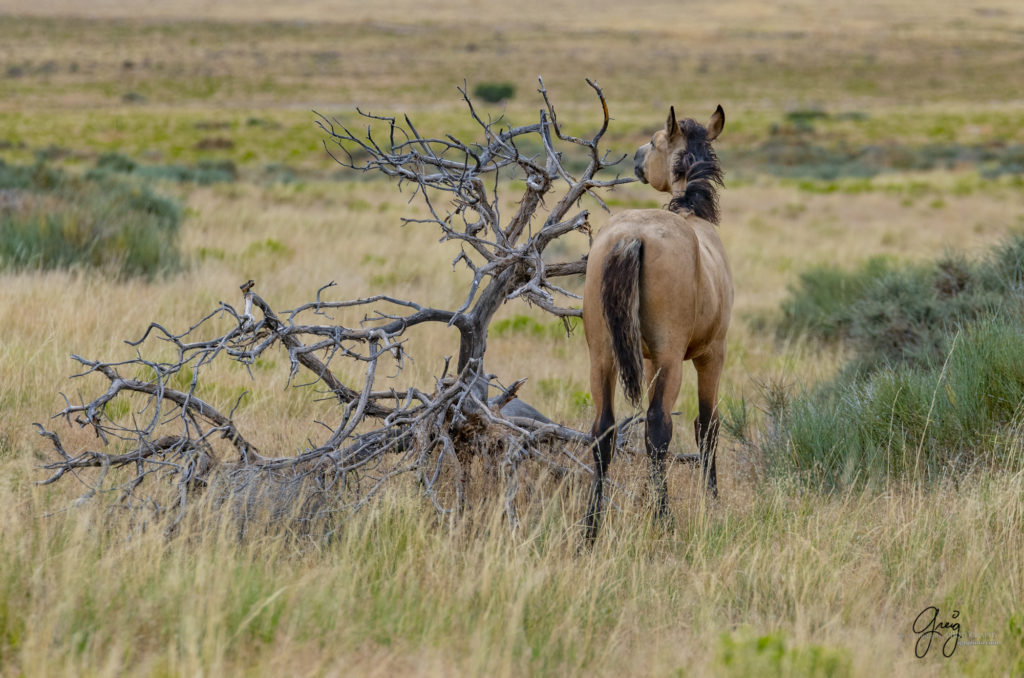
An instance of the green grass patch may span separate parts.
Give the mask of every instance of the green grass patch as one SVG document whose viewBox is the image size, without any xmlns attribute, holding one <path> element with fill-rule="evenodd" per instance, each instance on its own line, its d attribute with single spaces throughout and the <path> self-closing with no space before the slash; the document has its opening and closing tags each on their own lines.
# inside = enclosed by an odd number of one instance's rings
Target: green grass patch
<svg viewBox="0 0 1024 678">
<path fill-rule="evenodd" d="M 970 325 L 947 340 L 947 360 L 924 367 L 901 365 L 858 378 L 840 378 L 788 400 L 783 399 L 769 410 L 769 426 L 762 450 L 769 472 L 780 477 L 793 474 L 816 485 L 831 489 L 906 477 L 933 480 L 952 475 L 957 477 L 978 464 L 1017 471 L 1023 464 L 1014 442 L 1024 422 L 1024 337 L 1017 322 L 989 320 Z"/>
<path fill-rule="evenodd" d="M 249 245 L 244 252 L 245 256 L 267 255 L 274 256 L 289 256 L 294 253 L 291 247 L 276 239 L 272 238 L 268 238 L 262 241 L 255 242 Z"/>
<path fill-rule="evenodd" d="M 566 333 L 565 325 L 560 321 L 543 323 L 528 315 L 516 314 L 515 316 L 497 321 L 491 324 L 489 331 L 494 337 L 506 337 L 518 335 L 530 336 L 538 338 L 560 338 L 565 337 Z"/>
<path fill-rule="evenodd" d="M 26 166 L 10 166 L 0 161 L 0 267 L 17 269 L 48 269 L 80 266 L 104 270 L 118 276 L 153 276 L 178 269 L 183 261 L 177 243 L 183 212 L 175 201 L 157 194 L 144 183 L 124 181 L 112 176 L 93 176 L 77 177 L 43 163 Z"/>
<path fill-rule="evenodd" d="M 852 675 L 852 663 L 847 649 L 814 644 L 805 646 L 795 645 L 781 631 L 760 635 L 752 634 L 748 629 L 735 632 L 723 634 L 719 639 L 718 662 L 723 671 L 718 675 L 729 676 L 761 676 L 765 677 L 802 676 L 821 678 L 838 678 Z"/>
</svg>

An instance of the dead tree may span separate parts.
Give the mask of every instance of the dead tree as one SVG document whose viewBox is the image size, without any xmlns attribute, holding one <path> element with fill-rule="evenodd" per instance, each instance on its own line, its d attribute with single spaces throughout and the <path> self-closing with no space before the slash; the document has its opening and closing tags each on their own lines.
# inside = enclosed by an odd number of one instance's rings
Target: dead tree
<svg viewBox="0 0 1024 678">
<path fill-rule="evenodd" d="M 457 502 L 441 503 L 438 492 L 445 467 L 460 471 L 467 453 L 490 453 L 504 470 L 510 520 L 520 461 L 541 455 L 555 467 L 585 466 L 571 452 L 591 442 L 590 435 L 556 424 L 515 396 L 522 380 L 502 389 L 485 368 L 488 326 L 503 303 L 520 299 L 565 320 L 581 313 L 562 300 L 576 297 L 554 281 L 584 272 L 585 260 L 550 262 L 543 257 L 550 243 L 573 231 L 589 232 L 589 215 L 580 202 L 588 194 L 603 206 L 595 191 L 635 180 L 631 177 L 597 178 L 601 172 L 624 158 L 611 159 L 599 146 L 610 119 L 602 90 L 590 80 L 602 113 L 600 129 L 587 139 L 564 132 L 541 80 L 539 92 L 544 105 L 535 124 L 513 127 L 480 116 L 463 88 L 459 90 L 483 138 L 476 142 L 421 135 L 407 116 L 400 120 L 359 112 L 368 127 L 361 133 L 321 115 L 318 123 L 334 146 L 332 157 L 351 171 L 382 174 L 414 189 L 425 208 L 424 216 L 403 221 L 438 228 L 444 239 L 463 246 L 453 265 L 465 265 L 473 275 L 464 299 L 457 308 L 435 308 L 384 295 L 341 301 L 325 299 L 330 283 L 319 290 L 314 301 L 280 312 L 256 292 L 252 280 L 242 286 L 242 309 L 224 302 L 190 328 L 176 332 L 155 322 L 134 342 L 137 356 L 117 363 L 72 356 L 86 368 L 79 376 L 97 373 L 106 378 L 107 390 L 90 400 L 67 404 L 57 417 L 95 432 L 101 448 L 70 453 L 57 434 L 37 425 L 57 453 L 45 484 L 73 475 L 93 493 L 114 491 L 125 504 L 148 503 L 159 511 L 183 512 L 193 491 L 210 483 L 217 468 L 235 480 L 231 486 L 264 495 L 266 487 L 311 488 L 327 510 L 360 506 L 397 474 L 416 473 L 425 492 L 443 512 L 461 503 L 461 484 L 456 490 Z M 273 350 L 287 353 L 293 380 L 305 373 L 304 386 L 324 389 L 337 404 L 337 416 L 320 441 L 308 441 L 293 454 L 261 452 L 235 423 L 235 408 L 225 413 L 196 395 L 202 372 L 214 361 L 234 360 L 248 367 Z M 406 331 L 427 322 L 457 328 L 460 338 L 456 362 L 437 377 L 433 390 L 379 388 L 377 370 L 385 355 L 401 368 L 406 352 Z M 525 180 L 525 190 L 513 214 L 504 217 L 498 201 L 499 179 L 514 175 Z M 329 322 L 332 309 L 366 308 L 364 321 L 354 328 Z M 363 382 L 350 386 L 337 377 L 336 360 L 364 365 Z M 168 478 L 176 490 L 169 499 L 140 490 L 152 476 Z M 144 358 L 144 350 L 155 342 L 174 348 L 174 357 L 163 362 Z M 585 158 L 585 168 L 577 175 L 565 168 L 564 152 Z M 106 405 L 126 393 L 133 406 L 119 416 Z"/>
</svg>

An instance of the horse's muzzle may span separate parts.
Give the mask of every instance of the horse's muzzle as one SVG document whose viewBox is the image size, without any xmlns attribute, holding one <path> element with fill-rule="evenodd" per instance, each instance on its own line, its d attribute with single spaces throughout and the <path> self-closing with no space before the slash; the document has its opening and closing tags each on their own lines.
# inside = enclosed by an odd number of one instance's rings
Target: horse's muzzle
<svg viewBox="0 0 1024 678">
<path fill-rule="evenodd" d="M 634 157 L 634 173 L 639 180 L 644 183 L 648 183 L 644 173 L 644 164 L 646 156 L 646 147 L 643 146 L 638 148 Z"/>
</svg>

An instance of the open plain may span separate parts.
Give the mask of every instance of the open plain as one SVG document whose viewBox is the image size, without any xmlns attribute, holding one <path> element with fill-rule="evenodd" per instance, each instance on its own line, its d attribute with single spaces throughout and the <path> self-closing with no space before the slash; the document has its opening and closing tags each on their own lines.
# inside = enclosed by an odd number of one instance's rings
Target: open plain
<svg viewBox="0 0 1024 678">
<path fill-rule="evenodd" d="M 44 166 L 83 176 L 112 154 L 147 168 L 219 168 L 230 176 L 203 182 L 156 172 L 146 185 L 181 206 L 180 267 L 156 276 L 124 276 L 91 266 L 6 265 L 0 275 L 0 676 L 229 675 L 639 675 L 728 676 L 1022 675 L 1024 664 L 1024 403 L 971 442 L 970 459 L 923 478 L 896 474 L 824 487 L 780 470 L 787 460 L 767 457 L 775 404 L 842 376 L 853 345 L 775 329 L 805 271 L 857 271 L 873 258 L 901 270 L 957 253 L 974 260 L 1024 228 L 1024 12 L 1021 2 L 752 2 L 682 3 L 425 1 L 177 2 L 3 0 L 0 11 L 0 167 Z M 736 299 L 719 405 L 726 420 L 719 452 L 720 501 L 707 503 L 691 466 L 670 467 L 670 525 L 649 520 L 646 459 L 618 458 L 612 465 L 614 506 L 593 549 L 578 549 L 586 475 L 556 483 L 539 468 L 518 528 L 508 528 L 491 475 L 472 475 L 466 516 L 442 520 L 413 484 L 396 483 L 325 541 L 251 531 L 240 539 L 210 504 L 173 539 L 110 507 L 116 496 L 92 495 L 73 478 L 38 486 L 55 452 L 32 423 L 58 429 L 70 449 L 99 445 L 89 432 L 48 419 L 70 400 L 96 396 L 107 384 L 95 375 L 75 380 L 71 354 L 112 361 L 136 356 L 128 344 L 154 322 L 182 331 L 224 302 L 240 306 L 239 285 L 253 278 L 261 295 L 280 309 L 306 303 L 332 280 L 341 299 L 387 294 L 445 307 L 458 306 L 472 275 L 450 264 L 459 250 L 428 225 L 401 223 L 425 209 L 405 186 L 343 170 L 328 156 L 313 111 L 358 125 L 356 109 L 412 118 L 422 133 L 472 138 L 477 131 L 456 88 L 509 82 L 516 93 L 499 104 L 475 100 L 481 113 L 524 125 L 538 120 L 540 75 L 568 130 L 585 135 L 601 123 L 600 107 L 585 77 L 601 84 L 612 116 L 604 148 L 629 157 L 663 123 L 669 105 L 703 123 L 719 103 L 727 118 L 717 149 L 726 173 L 720 231 L 734 271 Z M 527 377 L 520 395 L 555 421 L 586 431 L 592 418 L 585 337 L 538 309 L 512 300 L 498 313 L 488 344 L 488 369 L 508 383 Z M 263 450 L 294 454 L 331 413 L 324 401 L 289 386 L 287 355 L 276 355 L 247 370 L 215 366 L 202 396 L 235 414 Z M 458 346 L 451 331 L 409 332 L 411 363 L 401 378 L 426 389 Z M 686 367 L 672 452 L 694 452 L 690 426 L 697 408 L 692 368 Z M 632 183 L 600 194 L 612 211 L 668 202 L 648 186 Z M 919 614 L 934 605 L 937 622 L 958 622 L 959 641 L 949 653 L 947 627 L 921 658 Z M 587 252 L 587 235 L 571 232 L 552 248 L 567 260 Z M 955 402 L 944 367 L 930 398 Z M 0 220 L 19 208 L 0 186 Z M 513 178 L 503 190 L 511 214 L 518 196 Z M 597 202 L 589 201 L 594 229 L 607 218 Z"/>
</svg>

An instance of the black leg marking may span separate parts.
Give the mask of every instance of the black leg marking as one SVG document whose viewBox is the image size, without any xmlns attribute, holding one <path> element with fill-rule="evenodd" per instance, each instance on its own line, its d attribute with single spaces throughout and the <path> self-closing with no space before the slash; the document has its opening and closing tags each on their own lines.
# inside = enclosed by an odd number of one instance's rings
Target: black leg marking
<svg viewBox="0 0 1024 678">
<path fill-rule="evenodd" d="M 646 443 L 647 451 L 651 461 L 651 469 L 652 481 L 657 497 L 657 515 L 660 520 L 668 517 L 668 506 L 666 468 L 666 457 L 673 430 L 671 419 L 665 412 L 660 398 L 655 398 L 648 409 L 646 420 Z"/>
<path fill-rule="evenodd" d="M 702 474 L 706 484 L 707 491 L 711 497 L 717 498 L 718 494 L 716 468 L 716 456 L 719 428 L 719 419 L 715 407 L 702 402 L 699 406 L 699 417 L 694 421 L 696 441 L 700 452 Z"/>
<path fill-rule="evenodd" d="M 594 478 L 585 521 L 586 526 L 585 535 L 587 543 L 592 543 L 596 536 L 603 508 L 603 482 L 610 464 L 615 440 L 615 423 L 613 414 L 609 409 L 602 412 L 594 425 L 593 431 L 596 441 L 593 447 L 593 452 L 595 464 Z"/>
</svg>

